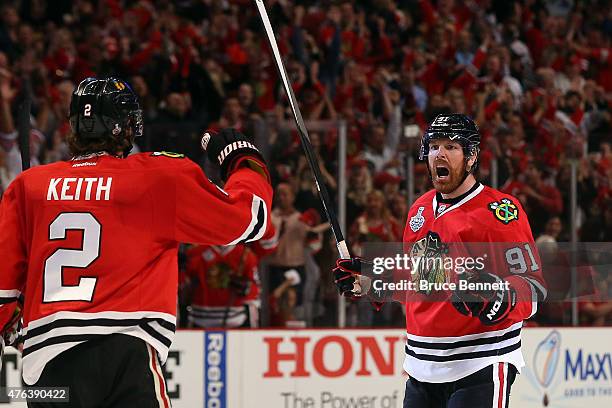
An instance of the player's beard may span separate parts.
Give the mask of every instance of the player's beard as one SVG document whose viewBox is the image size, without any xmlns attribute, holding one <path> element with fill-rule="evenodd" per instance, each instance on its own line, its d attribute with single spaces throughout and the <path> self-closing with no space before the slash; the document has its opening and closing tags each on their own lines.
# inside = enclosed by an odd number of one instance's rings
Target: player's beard
<svg viewBox="0 0 612 408">
<path fill-rule="evenodd" d="M 440 162 L 434 163 L 433 168 L 430 168 L 430 173 L 433 185 L 435 190 L 443 194 L 449 194 L 456 190 L 464 181 L 467 170 L 467 166 L 464 160 L 460 166 L 455 167 L 451 167 L 450 163 L 446 162 Z"/>
</svg>

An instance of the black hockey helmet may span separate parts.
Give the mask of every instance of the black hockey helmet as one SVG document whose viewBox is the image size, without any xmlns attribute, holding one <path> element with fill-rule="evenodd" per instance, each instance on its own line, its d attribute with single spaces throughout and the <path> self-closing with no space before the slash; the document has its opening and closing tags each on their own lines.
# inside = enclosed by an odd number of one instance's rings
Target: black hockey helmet
<svg viewBox="0 0 612 408">
<path fill-rule="evenodd" d="M 120 79 L 112 77 L 101 79 L 90 77 L 81 81 L 73 93 L 71 102 L 69 115 L 71 128 L 78 138 L 89 139 L 103 139 L 118 134 L 125 129 L 132 128 L 134 137 L 142 136 L 143 127 L 142 113 L 137 96 L 128 83 Z"/>
<path fill-rule="evenodd" d="M 476 124 L 471 118 L 463 114 L 454 113 L 450 114 L 440 114 L 436 116 L 425 132 L 421 140 L 420 159 L 423 160 L 429 155 L 429 145 L 431 140 L 445 138 L 461 143 L 466 159 L 474 155 L 478 156 L 480 142 L 480 136 L 478 128 Z M 470 171 L 475 171 L 478 165 L 478 157 L 476 162 Z"/>
</svg>

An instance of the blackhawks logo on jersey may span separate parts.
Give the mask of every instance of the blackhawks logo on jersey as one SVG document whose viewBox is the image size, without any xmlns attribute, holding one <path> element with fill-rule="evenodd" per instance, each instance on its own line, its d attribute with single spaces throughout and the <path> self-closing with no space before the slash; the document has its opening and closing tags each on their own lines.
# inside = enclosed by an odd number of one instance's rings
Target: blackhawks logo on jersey
<svg viewBox="0 0 612 408">
<path fill-rule="evenodd" d="M 412 275 L 412 280 L 419 289 L 418 292 L 429 295 L 432 290 L 421 290 L 421 282 L 425 281 L 429 283 L 441 284 L 450 281 L 446 272 L 445 261 L 445 256 L 448 252 L 448 245 L 442 242 L 440 235 L 432 231 L 428 231 L 427 235 L 413 244 L 409 255 L 415 260 L 416 267 Z"/>
<path fill-rule="evenodd" d="M 489 208 L 494 214 L 495 218 L 506 225 L 510 223 L 511 221 L 518 220 L 519 213 L 518 208 L 511 200 L 507 198 L 503 198 L 498 202 L 493 202 L 489 204 Z"/>
</svg>

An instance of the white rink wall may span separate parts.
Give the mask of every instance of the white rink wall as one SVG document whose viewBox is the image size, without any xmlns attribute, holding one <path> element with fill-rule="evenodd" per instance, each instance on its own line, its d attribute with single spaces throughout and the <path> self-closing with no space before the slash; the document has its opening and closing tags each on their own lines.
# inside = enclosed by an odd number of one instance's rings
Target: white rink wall
<svg viewBox="0 0 612 408">
<path fill-rule="evenodd" d="M 179 331 L 165 367 L 169 394 L 175 408 L 254 408 L 264 406 L 271 408 L 401 408 L 406 376 L 403 372 L 404 338 L 402 330 L 357 330 L 321 329 L 317 330 L 285 330 Z M 612 407 L 612 328 L 524 328 L 522 336 L 523 351 L 527 365 L 512 387 L 511 406 L 528 408 L 533 407 Z M 14 349 L 8 348 L 0 378 L 1 386 L 20 386 L 20 357 Z M 26 407 L 25 403 L 0 401 L 0 407 Z"/>
</svg>

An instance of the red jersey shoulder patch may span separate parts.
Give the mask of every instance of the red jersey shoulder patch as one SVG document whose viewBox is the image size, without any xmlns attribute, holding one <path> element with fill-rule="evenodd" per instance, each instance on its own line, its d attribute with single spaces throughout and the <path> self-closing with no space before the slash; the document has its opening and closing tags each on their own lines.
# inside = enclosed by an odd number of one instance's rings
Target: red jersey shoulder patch
<svg viewBox="0 0 612 408">
<path fill-rule="evenodd" d="M 507 198 L 503 198 L 500 200 L 491 202 L 488 205 L 489 210 L 491 210 L 495 218 L 496 219 L 506 225 L 510 223 L 519 219 L 519 208 L 511 199 Z"/>
</svg>

